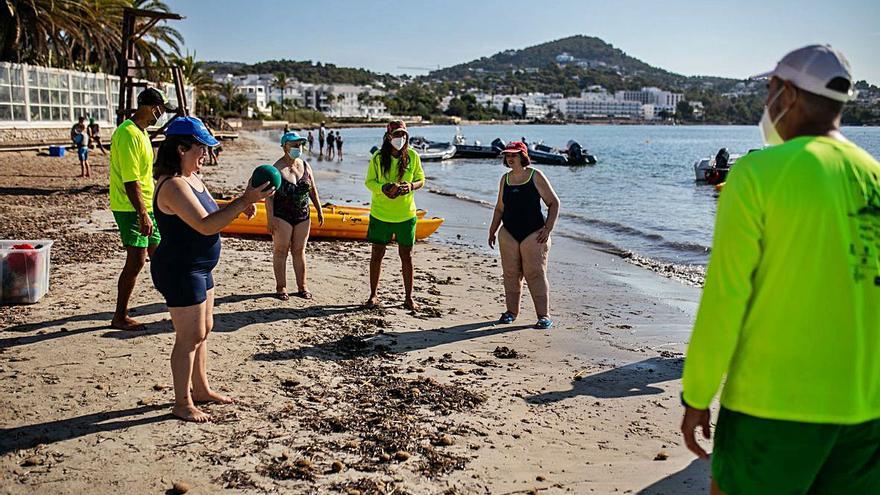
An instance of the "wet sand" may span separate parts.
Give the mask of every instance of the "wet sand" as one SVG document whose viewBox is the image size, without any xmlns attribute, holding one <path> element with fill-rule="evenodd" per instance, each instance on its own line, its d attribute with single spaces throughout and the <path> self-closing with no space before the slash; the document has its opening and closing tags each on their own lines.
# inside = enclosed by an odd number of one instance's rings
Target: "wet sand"
<svg viewBox="0 0 880 495">
<path fill-rule="evenodd" d="M 225 237 L 216 282 L 215 330 L 209 340 L 209 376 L 215 388 L 236 398 L 237 404 L 205 406 L 215 421 L 205 425 L 186 424 L 169 417 L 173 396 L 168 359 L 173 340 L 169 315 L 145 272 L 133 297 L 134 316 L 148 323 L 145 333 L 109 330 L 117 277 L 124 259 L 107 206 L 107 160 L 92 151 L 94 179 L 79 179 L 75 155 L 60 160 L 26 154 L 0 154 L 0 238 L 47 237 L 55 239 L 51 292 L 35 306 L 0 308 L 0 493 L 161 493 L 183 480 L 193 493 L 213 493 L 227 487 L 237 492 L 342 493 L 706 493 L 707 464 L 694 460 L 678 439 L 681 358 L 698 292 L 612 256 L 558 239 L 551 258 L 555 327 L 551 332 L 531 329 L 534 312 L 526 290 L 521 318 L 509 327 L 492 324 L 503 309 L 499 260 L 481 246 L 487 220 L 470 207 L 425 192 L 417 198 L 418 205 L 448 218 L 437 237 L 416 246 L 418 314 L 403 310 L 398 262 L 389 249 L 382 282 L 385 309 L 366 311 L 368 244 L 353 242 L 312 241 L 307 252 L 313 301 L 272 299 L 271 243 L 264 239 Z M 223 153 L 220 166 L 205 168 L 206 181 L 213 193 L 229 193 L 241 187 L 255 164 L 274 161 L 278 148 L 257 135 L 244 135 Z M 324 200 L 352 199 L 360 184 L 325 162 L 314 165 Z"/>
</svg>

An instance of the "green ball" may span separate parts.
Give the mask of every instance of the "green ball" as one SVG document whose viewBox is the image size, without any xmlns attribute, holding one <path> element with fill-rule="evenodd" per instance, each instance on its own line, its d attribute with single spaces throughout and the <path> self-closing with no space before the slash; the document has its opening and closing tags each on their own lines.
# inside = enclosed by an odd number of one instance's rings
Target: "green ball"
<svg viewBox="0 0 880 495">
<path fill-rule="evenodd" d="M 271 187 L 277 189 L 280 187 L 282 178 L 280 172 L 272 165 L 265 164 L 259 166 L 253 171 L 250 183 L 253 188 L 264 183 L 269 182 Z"/>
</svg>

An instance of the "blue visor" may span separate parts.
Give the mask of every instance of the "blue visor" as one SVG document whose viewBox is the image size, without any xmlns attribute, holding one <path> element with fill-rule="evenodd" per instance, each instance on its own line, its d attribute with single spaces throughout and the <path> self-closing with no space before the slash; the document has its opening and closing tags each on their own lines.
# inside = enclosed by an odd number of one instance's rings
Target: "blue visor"
<svg viewBox="0 0 880 495">
<path fill-rule="evenodd" d="M 194 117 L 189 116 L 185 117 L 177 117 L 165 128 L 165 136 L 180 135 L 191 136 L 198 142 L 207 146 L 215 146 L 220 143 L 210 132 L 201 120 Z"/>
<path fill-rule="evenodd" d="M 299 135 L 295 132 L 287 132 L 282 135 L 281 140 L 281 146 L 288 142 L 295 142 L 293 143 L 302 142 L 306 142 L 307 139 Z"/>
</svg>

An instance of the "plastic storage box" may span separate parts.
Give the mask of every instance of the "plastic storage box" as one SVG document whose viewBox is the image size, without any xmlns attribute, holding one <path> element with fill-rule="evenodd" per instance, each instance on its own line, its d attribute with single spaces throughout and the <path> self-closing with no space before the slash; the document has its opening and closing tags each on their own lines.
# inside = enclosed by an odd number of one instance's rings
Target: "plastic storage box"
<svg viewBox="0 0 880 495">
<path fill-rule="evenodd" d="M 64 157 L 65 155 L 65 149 L 63 146 L 59 146 L 51 145 L 53 146 L 49 146 L 49 156 L 54 157 Z"/>
<path fill-rule="evenodd" d="M 50 277 L 50 251 L 53 240 L 0 240 L 0 304 L 32 304 L 37 302 L 48 292 Z M 29 245 L 34 248 L 14 248 L 14 246 Z"/>
</svg>

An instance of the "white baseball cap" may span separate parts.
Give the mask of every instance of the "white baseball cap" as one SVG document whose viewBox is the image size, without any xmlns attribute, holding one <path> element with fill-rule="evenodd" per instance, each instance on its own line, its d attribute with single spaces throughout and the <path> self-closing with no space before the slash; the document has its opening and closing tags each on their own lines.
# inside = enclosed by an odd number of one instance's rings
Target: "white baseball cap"
<svg viewBox="0 0 880 495">
<path fill-rule="evenodd" d="M 758 79 L 776 77 L 788 81 L 797 87 L 808 92 L 841 102 L 853 101 L 857 95 L 854 86 L 849 63 L 844 54 L 828 45 L 811 45 L 790 52 L 781 59 L 773 70 L 762 74 L 755 75 L 750 79 Z M 842 78 L 849 82 L 849 90 L 843 91 L 829 87 L 829 83 L 836 78 Z"/>
</svg>

